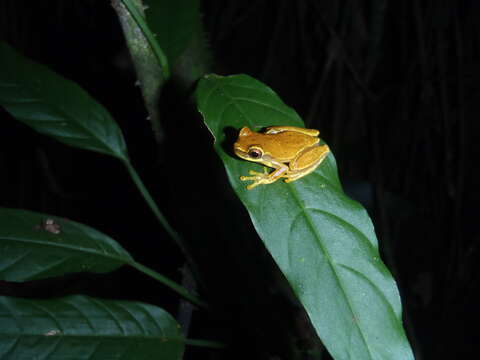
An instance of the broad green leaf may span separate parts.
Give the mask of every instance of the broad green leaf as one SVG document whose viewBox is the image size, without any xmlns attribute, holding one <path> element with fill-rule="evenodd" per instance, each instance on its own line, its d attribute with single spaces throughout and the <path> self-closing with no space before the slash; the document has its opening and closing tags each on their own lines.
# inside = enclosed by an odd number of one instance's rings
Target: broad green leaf
<svg viewBox="0 0 480 360">
<path fill-rule="evenodd" d="M 4 107 L 13 117 L 41 133 L 52 137 L 65 144 L 114 156 L 123 160 L 127 160 L 127 149 L 121 131 L 107 110 L 75 83 L 60 76 L 41 64 L 36 63 L 22 56 L 4 42 L 0 42 L 0 106 Z"/>
<path fill-rule="evenodd" d="M 166 311 L 154 306 L 138 302 L 101 300 L 84 296 L 71 296 L 63 298 L 46 300 L 40 300 L 0 297 L 0 359 L 55 359 L 96 360 L 121 359 L 128 360 L 155 359 L 176 360 L 181 358 L 185 344 L 185 340 L 176 321 Z"/>
<path fill-rule="evenodd" d="M 109 237 L 92 228 L 67 219 L 23 210 L 0 208 L 0 279 L 10 281 L 26 281 L 57 276 L 75 272 L 86 272 L 105 273 L 116 269 L 125 264 L 134 262 L 132 258 L 119 244 Z"/>
<path fill-rule="evenodd" d="M 82 272 L 104 273 L 112 271 L 123 265 L 128 265 L 155 279 L 197 305 L 205 306 L 204 302 L 189 293 L 183 286 L 135 261 L 117 242 L 106 235 L 88 226 L 64 218 L 22 210 L 0 208 L 0 280 L 13 281 L 26 281 L 64 275 L 69 273 Z"/>
<path fill-rule="evenodd" d="M 176 60 L 188 46 L 194 33 L 200 31 L 200 12 L 198 0 L 147 0 L 143 2 L 147 5 L 145 13 L 149 26 L 156 35 L 156 38 L 167 56 L 169 63 L 173 66 Z"/>
<path fill-rule="evenodd" d="M 297 181 L 288 184 L 281 181 L 268 185 L 261 185 L 249 191 L 245 189 L 247 184 L 239 180 L 240 175 L 247 175 L 249 170 L 262 171 L 262 166 L 236 158 L 231 149 L 239 129 L 245 125 L 254 130 L 273 125 L 305 126 L 296 112 L 284 104 L 270 88 L 246 75 L 223 77 L 209 74 L 200 81 L 196 93 L 198 108 L 215 139 L 215 149 L 223 161 L 231 184 L 248 211 L 255 227 L 268 250 L 289 282 L 294 292 L 305 308 L 320 338 L 335 359 L 376 360 L 401 360 L 414 359 L 402 326 L 400 297 L 395 282 L 379 256 L 377 241 L 371 221 L 363 207 L 345 195 L 339 182 L 335 160 L 331 152 L 315 172 Z M 235 130 L 235 137 L 226 136 Z"/>
</svg>

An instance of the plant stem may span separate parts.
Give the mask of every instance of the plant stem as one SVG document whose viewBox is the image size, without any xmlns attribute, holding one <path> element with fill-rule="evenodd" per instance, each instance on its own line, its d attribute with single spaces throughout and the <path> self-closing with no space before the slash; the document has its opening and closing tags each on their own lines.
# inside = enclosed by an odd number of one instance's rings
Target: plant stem
<svg viewBox="0 0 480 360">
<path fill-rule="evenodd" d="M 128 159 L 123 161 L 133 181 L 137 187 L 152 211 L 158 220 L 170 236 L 179 247 L 192 271 L 196 271 L 196 267 L 190 254 L 183 240 L 179 234 L 174 230 L 161 212 L 140 178 L 138 174 L 131 164 Z"/>
<path fill-rule="evenodd" d="M 150 30 L 144 18 L 141 14 L 137 7 L 133 4 L 131 0 L 120 0 L 123 4 L 128 10 L 130 14 L 137 24 L 143 33 L 148 42 L 164 73 L 164 78 L 168 79 L 170 75 L 169 65 L 166 57 L 155 38 L 153 33 Z"/>
<path fill-rule="evenodd" d="M 191 294 L 182 286 L 164 276 L 141 264 L 136 262 L 131 262 L 130 265 L 139 271 L 157 280 L 163 284 L 170 288 L 189 301 L 198 306 L 206 308 L 207 304 L 195 296 Z"/>
<path fill-rule="evenodd" d="M 147 203 L 157 218 L 162 225 L 170 236 L 172 237 L 174 241 L 178 243 L 183 250 L 183 242 L 178 233 L 173 229 L 159 209 L 136 171 L 131 164 L 129 160 L 125 160 L 124 163 L 133 181 L 137 187 Z"/>
<path fill-rule="evenodd" d="M 120 21 L 126 42 L 138 79 L 136 83 L 141 90 L 145 106 L 148 112 L 148 118 L 156 141 L 159 145 L 164 139 L 164 131 L 161 124 L 161 117 L 158 105 L 161 92 L 166 80 L 164 69 L 158 59 L 148 41 L 132 14 L 120 0 L 112 0 L 112 5 L 115 10 Z M 145 17 L 143 10 L 144 6 L 142 0 L 130 0 L 136 8 L 142 17 Z"/>
</svg>

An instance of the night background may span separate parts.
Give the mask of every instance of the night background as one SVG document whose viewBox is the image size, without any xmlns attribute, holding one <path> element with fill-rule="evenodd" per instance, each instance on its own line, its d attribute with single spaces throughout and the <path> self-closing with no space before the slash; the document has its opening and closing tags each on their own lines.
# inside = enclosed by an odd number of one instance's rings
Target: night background
<svg viewBox="0 0 480 360">
<path fill-rule="evenodd" d="M 200 3 L 204 45 L 201 61 L 205 71 L 224 75 L 245 73 L 267 84 L 313 128 L 318 128 L 335 155 L 345 191 L 367 209 L 376 229 L 384 262 L 396 278 L 404 308 L 404 325 L 417 359 L 449 359 L 478 357 L 479 286 L 478 173 L 478 117 L 480 113 L 480 1 L 369 1 L 277 0 L 235 1 L 205 0 Z M 209 311 L 188 308 L 175 293 L 128 267 L 105 275 L 84 274 L 20 284 L 1 283 L 0 292 L 5 295 L 41 297 L 82 292 L 101 297 L 144 301 L 164 307 L 183 325 L 189 324 L 188 337 L 216 340 L 229 344 L 229 349 L 211 350 L 188 346 L 184 359 L 309 359 L 308 355 L 294 354 L 293 338 L 307 347 L 320 346 L 304 313 L 292 299 L 287 284 L 253 229 L 248 214 L 229 186 L 223 165 L 213 149 L 213 140 L 192 100 L 193 84 L 186 81 L 181 67 L 175 69 L 158 102 L 163 133 L 155 140 L 117 14 L 109 1 L 93 0 L 48 1 L 4 0 L 0 2 L 0 37 L 20 52 L 80 85 L 110 112 L 124 133 L 131 159 L 166 217 L 185 239 L 198 267 L 196 286 L 185 272 L 185 259 L 143 201 L 121 163 L 111 157 L 70 147 L 37 133 L 16 120 L 0 107 L 0 206 L 25 209 L 62 216 L 88 225 L 116 239 L 136 260 L 184 284 L 212 305 Z"/>
</svg>

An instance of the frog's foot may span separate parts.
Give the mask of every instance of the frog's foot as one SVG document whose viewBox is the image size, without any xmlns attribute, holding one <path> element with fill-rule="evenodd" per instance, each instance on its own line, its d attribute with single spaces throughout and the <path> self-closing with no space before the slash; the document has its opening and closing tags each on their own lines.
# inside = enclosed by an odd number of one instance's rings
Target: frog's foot
<svg viewBox="0 0 480 360">
<path fill-rule="evenodd" d="M 250 190 L 259 185 L 264 184 L 269 184 L 276 180 L 276 179 L 272 181 L 272 179 L 269 174 L 266 168 L 265 167 L 263 172 L 259 172 L 251 170 L 250 169 L 249 174 L 253 176 L 241 176 L 240 179 L 242 181 L 253 181 L 253 183 L 247 186 L 247 189 Z"/>
</svg>

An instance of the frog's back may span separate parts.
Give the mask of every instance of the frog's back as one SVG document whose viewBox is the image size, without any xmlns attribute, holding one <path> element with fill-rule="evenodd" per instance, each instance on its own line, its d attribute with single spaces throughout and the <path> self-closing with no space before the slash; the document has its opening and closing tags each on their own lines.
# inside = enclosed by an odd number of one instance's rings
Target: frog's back
<svg viewBox="0 0 480 360">
<path fill-rule="evenodd" d="M 269 141 L 265 141 L 264 150 L 281 161 L 288 161 L 294 158 L 302 151 L 306 148 L 313 146 L 319 143 L 319 137 L 311 136 L 291 131 L 287 131 L 272 135 L 263 135 L 269 137 Z"/>
</svg>

